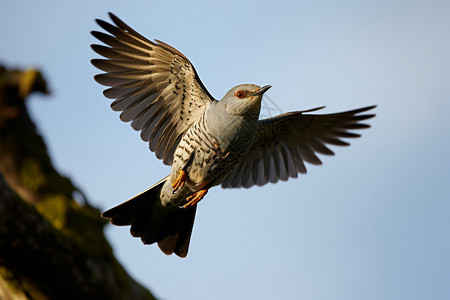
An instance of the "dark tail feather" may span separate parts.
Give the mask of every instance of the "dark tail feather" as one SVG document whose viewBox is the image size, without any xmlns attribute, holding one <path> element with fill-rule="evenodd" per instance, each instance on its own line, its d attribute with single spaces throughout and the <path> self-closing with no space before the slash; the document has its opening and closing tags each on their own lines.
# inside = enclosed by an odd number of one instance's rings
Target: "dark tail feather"
<svg viewBox="0 0 450 300">
<path fill-rule="evenodd" d="M 187 256 L 189 244 L 194 222 L 197 205 L 195 205 L 189 208 L 179 208 L 164 219 L 158 238 L 158 247 L 166 254 L 174 253 L 181 257 L 185 257 Z M 141 238 L 145 242 L 147 236 Z"/>
<path fill-rule="evenodd" d="M 164 253 L 169 255 L 173 253 L 181 257 L 186 257 L 187 254 L 195 216 L 196 209 L 196 205 L 190 208 L 185 209 L 172 206 L 163 207 L 160 202 L 159 193 L 164 183 L 167 179 L 167 177 L 142 193 L 127 201 L 119 205 L 104 212 L 101 217 L 111 219 L 112 224 L 120 226 L 131 225 L 131 234 L 135 237 L 140 237 L 144 244 L 152 244 L 157 242 L 160 248 Z"/>
<path fill-rule="evenodd" d="M 115 225 L 121 226 L 130 225 L 132 224 L 143 215 L 148 214 L 152 211 L 152 206 L 154 206 L 154 200 L 159 199 L 158 195 L 164 183 L 168 179 L 166 177 L 151 187 L 140 194 L 123 203 L 108 210 L 104 212 L 101 216 L 104 218 L 111 219 L 111 223 Z"/>
</svg>

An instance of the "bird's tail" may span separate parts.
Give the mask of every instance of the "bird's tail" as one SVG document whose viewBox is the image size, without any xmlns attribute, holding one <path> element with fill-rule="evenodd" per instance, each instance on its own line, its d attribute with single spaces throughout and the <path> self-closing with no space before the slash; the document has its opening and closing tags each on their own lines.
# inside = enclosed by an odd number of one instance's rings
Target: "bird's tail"
<svg viewBox="0 0 450 300">
<path fill-rule="evenodd" d="M 115 225 L 122 226 L 131 225 L 131 234 L 135 237 L 140 237 L 144 244 L 152 244 L 157 242 L 159 247 L 165 254 L 169 255 L 173 253 L 181 257 L 186 257 L 188 250 L 191 235 L 196 211 L 196 205 L 189 208 L 181 208 L 169 205 L 165 207 L 161 205 L 159 194 L 164 183 L 168 178 L 168 176 L 142 193 L 123 203 L 106 211 L 102 215 L 103 218 L 111 219 L 111 223 Z"/>
</svg>

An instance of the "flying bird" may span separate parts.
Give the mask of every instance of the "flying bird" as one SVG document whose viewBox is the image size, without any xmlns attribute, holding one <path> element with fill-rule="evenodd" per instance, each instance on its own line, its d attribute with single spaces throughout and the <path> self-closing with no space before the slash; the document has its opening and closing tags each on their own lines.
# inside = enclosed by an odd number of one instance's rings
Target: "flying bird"
<svg viewBox="0 0 450 300">
<path fill-rule="evenodd" d="M 106 45 L 93 44 L 91 49 L 105 58 L 91 60 L 94 66 L 105 72 L 94 77 L 97 82 L 108 87 L 104 92 L 105 97 L 115 100 L 111 103 L 112 110 L 121 112 L 120 119 L 125 122 L 131 122 L 131 126 L 140 133 L 142 139 L 149 143 L 149 147 L 164 164 L 171 166 L 170 174 L 137 196 L 103 213 L 102 217 L 110 219 L 113 225 L 131 225 L 131 234 L 135 237 L 140 237 L 144 244 L 156 243 L 165 254 L 174 254 L 186 258 L 198 202 L 204 198 L 210 188 L 220 185 L 224 188 L 231 188 L 259 186 L 298 177 L 298 173 L 306 173 L 305 162 L 316 165 L 322 164 L 316 153 L 334 155 L 326 144 L 341 146 L 350 145 L 341 138 L 355 138 L 361 136 L 350 131 L 371 127 L 360 122 L 374 117 L 374 114 L 363 114 L 376 106 L 371 106 L 334 114 L 307 114 L 322 108 L 286 113 L 259 121 L 262 97 L 271 85 L 242 84 L 231 88 L 219 102 L 208 91 L 201 81 L 193 65 L 182 53 L 169 45 L 158 40 L 151 41 L 134 30 L 110 12 L 111 23 L 100 20 L 95 20 L 106 32 L 92 31 L 92 35 Z"/>
</svg>

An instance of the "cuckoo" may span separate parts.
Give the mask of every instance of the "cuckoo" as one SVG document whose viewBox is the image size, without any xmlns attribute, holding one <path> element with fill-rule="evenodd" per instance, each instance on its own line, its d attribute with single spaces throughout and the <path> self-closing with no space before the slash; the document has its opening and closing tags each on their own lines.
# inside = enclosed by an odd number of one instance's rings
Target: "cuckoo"
<svg viewBox="0 0 450 300">
<path fill-rule="evenodd" d="M 301 111 L 291 112 L 260 120 L 261 101 L 264 94 L 271 86 L 267 85 L 243 84 L 232 87 L 219 102 L 208 92 L 188 58 L 171 46 L 159 40 L 151 41 L 134 30 L 110 12 L 112 23 L 96 20 L 106 33 L 93 30 L 92 35 L 105 45 L 94 44 L 91 49 L 105 58 L 92 60 L 93 65 L 105 72 L 94 77 L 97 82 L 108 87 L 104 92 L 105 97 L 115 100 L 111 103 L 112 110 L 121 112 L 120 119 L 125 122 L 131 122 L 131 127 L 140 132 L 141 138 L 149 143 L 149 147 L 164 164 L 171 166 L 170 174 L 139 195 L 101 214 L 115 225 L 131 225 L 131 234 L 135 237 L 140 237 L 144 244 L 156 243 L 164 253 L 185 257 L 188 251 L 197 205 L 212 187 L 220 185 L 224 188 L 231 188 L 259 186 L 298 177 L 298 173 L 306 173 L 305 162 L 316 165 L 322 164 L 316 154 L 333 155 L 327 144 L 341 146 L 350 145 L 342 138 L 353 138 L 361 136 L 351 131 L 370 127 L 362 122 L 375 115 L 365 113 L 376 106 L 371 106 L 334 114 L 308 114 L 324 107 Z"/>
</svg>

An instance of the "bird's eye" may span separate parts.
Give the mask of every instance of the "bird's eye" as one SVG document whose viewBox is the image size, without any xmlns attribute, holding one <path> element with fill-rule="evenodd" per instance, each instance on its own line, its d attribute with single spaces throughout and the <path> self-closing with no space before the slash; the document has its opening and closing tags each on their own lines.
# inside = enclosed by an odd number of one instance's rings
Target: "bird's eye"
<svg viewBox="0 0 450 300">
<path fill-rule="evenodd" d="M 244 97 L 244 92 L 240 90 L 236 93 L 236 97 L 240 99 Z"/>
</svg>

